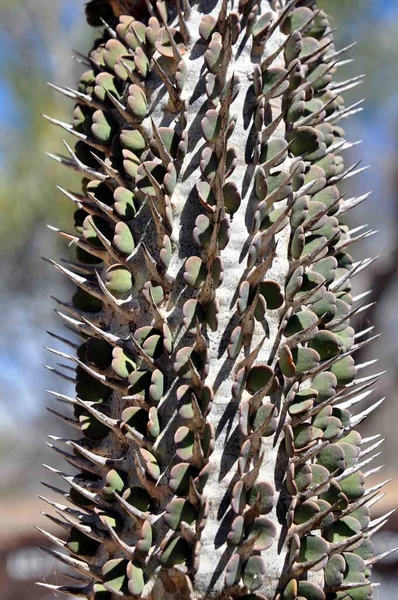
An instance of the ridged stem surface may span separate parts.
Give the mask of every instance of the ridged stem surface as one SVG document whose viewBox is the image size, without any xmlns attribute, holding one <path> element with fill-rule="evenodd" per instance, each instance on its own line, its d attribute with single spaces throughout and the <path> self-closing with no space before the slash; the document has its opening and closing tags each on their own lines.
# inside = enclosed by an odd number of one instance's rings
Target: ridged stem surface
<svg viewBox="0 0 398 600">
<path fill-rule="evenodd" d="M 357 79 L 339 83 L 341 59 L 326 15 L 311 0 L 253 1 L 148 2 L 92 1 L 87 6 L 88 21 L 97 26 L 105 19 L 105 33 L 95 42 L 77 90 L 56 88 L 76 101 L 72 125 L 49 119 L 79 138 L 74 150 L 66 143 L 69 156 L 53 156 L 59 162 L 83 173 L 82 193 L 63 191 L 76 206 L 74 233 L 58 232 L 76 247 L 76 260 L 54 266 L 78 286 L 71 302 L 58 301 L 60 316 L 78 337 L 71 353 L 51 350 L 74 368 L 63 365 L 55 372 L 75 385 L 74 398 L 53 392 L 56 399 L 73 407 L 73 416 L 55 413 L 78 431 L 76 439 L 54 439 L 54 447 L 79 473 L 72 475 L 53 470 L 70 486 L 67 492 L 48 486 L 65 498 L 59 503 L 48 500 L 60 517 L 49 517 L 68 532 L 67 541 L 45 534 L 65 551 L 54 555 L 84 577 L 82 586 L 46 586 L 61 592 L 90 600 L 125 598 L 148 600 L 370 600 L 374 591 L 369 579 L 374 557 L 371 536 L 384 522 L 384 518 L 371 521 L 370 510 L 383 484 L 366 490 L 366 478 L 378 470 L 366 468 L 378 455 L 379 436 L 363 440 L 354 428 L 374 409 L 357 410 L 379 375 L 358 375 L 352 354 L 370 339 L 370 330 L 354 330 L 349 320 L 364 310 L 361 297 L 352 297 L 350 279 L 372 261 L 353 263 L 348 246 L 372 232 L 348 230 L 344 214 L 366 198 L 344 199 L 336 184 L 362 170 L 343 166 L 343 154 L 350 146 L 339 123 L 359 107 L 345 107 L 341 93 L 357 85 Z"/>
</svg>

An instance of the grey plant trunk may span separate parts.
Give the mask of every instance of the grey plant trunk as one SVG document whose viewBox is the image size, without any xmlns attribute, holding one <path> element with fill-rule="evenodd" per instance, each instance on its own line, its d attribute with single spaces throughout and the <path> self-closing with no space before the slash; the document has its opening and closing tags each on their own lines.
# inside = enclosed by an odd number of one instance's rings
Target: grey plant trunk
<svg viewBox="0 0 398 600">
<path fill-rule="evenodd" d="M 252 107 L 253 68 L 259 59 L 251 60 L 251 45 L 247 44 L 240 53 L 232 57 L 228 67 L 227 78 L 239 76 L 240 90 L 231 110 L 237 117 L 235 129 L 227 144 L 236 150 L 237 166 L 228 180 L 235 182 L 239 190 L 248 181 L 240 209 L 231 222 L 229 243 L 222 254 L 224 279 L 217 291 L 219 307 L 219 324 L 216 332 L 208 331 L 210 371 L 206 381 L 213 387 L 215 397 L 209 417 L 216 433 L 210 476 L 206 486 L 206 495 L 209 500 L 209 514 L 201 538 L 201 558 L 198 572 L 195 577 L 195 589 L 199 597 L 218 597 L 224 588 L 224 571 L 231 551 L 226 542 L 230 526 L 228 511 L 220 509 L 237 479 L 237 460 L 243 439 L 239 431 L 239 402 L 231 400 L 231 378 L 237 361 L 227 356 L 227 343 L 232 332 L 231 319 L 238 290 L 245 272 L 249 236 L 248 232 L 256 207 L 252 200 L 252 178 L 254 169 L 245 159 Z M 203 113 L 203 100 L 206 96 L 204 73 L 199 78 L 204 57 L 187 52 L 188 75 L 183 94 L 189 100 L 196 94 L 197 100 L 189 105 L 188 114 L 190 147 L 181 171 L 182 182 L 178 189 L 185 203 L 201 176 L 199 162 L 203 140 L 198 114 Z M 176 230 L 179 236 L 178 244 L 182 251 L 174 254 L 171 270 L 176 277 L 183 266 L 185 257 L 198 252 L 193 244 L 192 234 L 198 207 L 196 203 L 185 218 L 184 226 L 176 220 Z M 290 226 L 275 236 L 278 243 L 275 257 L 266 277 L 278 282 L 283 290 L 289 270 L 288 251 Z M 275 593 L 286 556 L 286 548 L 279 552 L 266 550 L 266 577 L 262 591 L 271 599 Z M 261 444 L 265 457 L 260 468 L 259 479 L 271 483 L 283 479 L 283 473 L 276 468 L 278 447 L 274 447 L 273 437 L 263 437 Z M 218 16 L 222 4 L 219 0 L 212 10 L 213 2 L 203 4 L 200 12 L 193 5 L 189 23 L 192 47 L 200 44 L 201 39 L 198 31 L 203 12 Z M 258 363 L 267 363 L 279 326 L 279 315 L 274 313 L 267 318 L 267 336 L 257 357 Z M 266 54 L 273 54 L 287 37 L 277 29 L 267 43 Z M 264 337 L 264 324 L 257 321 L 251 339 L 251 349 L 257 347 Z M 281 96 L 271 100 L 270 104 L 275 117 L 281 112 Z M 281 526 L 276 515 L 278 492 L 275 497 L 275 507 L 269 515 L 280 533 Z M 283 120 L 273 135 L 284 137 L 285 129 Z M 278 56 L 273 66 L 285 67 L 283 56 Z M 264 13 L 271 9 L 268 2 L 263 2 L 261 8 Z M 176 311 L 176 324 L 182 320 L 181 308 Z M 292 162 L 286 157 L 286 166 Z M 162 106 L 158 114 L 161 119 Z"/>
<path fill-rule="evenodd" d="M 312 1 L 238 2 L 149 3 L 93 0 L 86 10 L 92 25 L 107 20 L 104 36 L 96 41 L 77 91 L 56 88 L 76 101 L 72 127 L 50 118 L 79 138 L 75 151 L 55 160 L 84 173 L 82 193 L 65 193 L 76 204 L 75 233 L 59 232 L 77 247 L 77 258 L 67 266 L 53 264 L 79 288 L 71 302 L 59 302 L 61 316 L 80 338 L 74 355 L 53 351 L 76 365 L 75 378 L 67 371 L 58 373 L 75 384 L 76 397 L 52 394 L 73 407 L 73 417 L 61 417 L 80 431 L 79 440 L 53 440 L 66 444 L 65 460 L 80 470 L 76 476 L 57 472 L 71 487 L 64 495 L 74 508 L 47 500 L 61 513 L 68 540 L 45 534 L 70 554 L 54 554 L 84 577 L 82 586 L 47 586 L 55 590 L 91 600 L 122 598 L 194 600 L 327 600 L 372 598 L 370 571 L 375 559 L 370 537 L 383 520 L 371 521 L 369 509 L 381 486 L 366 490 L 363 469 L 376 455 L 377 438 L 364 440 L 353 430 L 370 411 L 348 411 L 366 396 L 377 375 L 359 377 L 351 354 L 369 340 L 367 331 L 354 331 L 349 319 L 361 310 L 360 299 L 351 295 L 350 278 L 370 262 L 354 264 L 346 250 L 354 240 L 343 216 L 365 198 L 345 200 L 335 185 L 355 171 L 343 167 L 342 153 L 351 146 L 338 123 L 356 109 L 345 109 L 341 93 L 358 82 L 331 79 L 340 67 L 327 17 Z"/>
</svg>

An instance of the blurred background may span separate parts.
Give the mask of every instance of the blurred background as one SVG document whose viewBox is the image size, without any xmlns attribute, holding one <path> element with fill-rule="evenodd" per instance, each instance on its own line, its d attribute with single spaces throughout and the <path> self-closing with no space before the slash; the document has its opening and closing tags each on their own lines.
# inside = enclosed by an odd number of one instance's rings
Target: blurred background
<svg viewBox="0 0 398 600">
<path fill-rule="evenodd" d="M 50 600 L 54 594 L 33 585 L 33 581 L 56 581 L 55 567 L 51 559 L 36 548 L 43 540 L 31 524 L 45 525 L 38 512 L 46 507 L 36 496 L 44 491 L 39 482 L 48 478 L 41 463 L 57 462 L 45 444 L 48 432 L 63 436 L 62 425 L 44 408 L 50 401 L 43 389 L 62 389 L 62 384 L 41 365 L 50 361 L 43 347 L 51 342 L 46 330 L 61 332 L 60 323 L 55 320 L 54 303 L 49 296 L 65 298 L 68 292 L 66 283 L 40 256 L 58 258 L 62 246 L 46 224 L 70 230 L 73 208 L 55 186 L 79 190 L 77 179 L 44 154 L 62 151 L 62 135 L 39 116 L 43 113 L 68 121 L 73 106 L 46 86 L 46 82 L 74 86 L 82 68 L 72 57 L 72 49 L 87 53 L 95 34 L 84 22 L 84 0 L 0 0 L 0 135 L 0 312 L 1 318 L 0 361 L 0 587 L 2 600 Z M 378 301 L 362 319 L 384 333 L 361 357 L 363 362 L 377 356 L 379 360 L 372 371 L 389 370 L 377 387 L 379 396 L 388 399 L 366 422 L 363 433 L 380 432 L 386 439 L 382 460 L 385 464 L 383 478 L 394 477 L 395 481 L 387 486 L 388 495 L 376 509 L 380 514 L 398 505 L 398 396 L 396 385 L 398 374 L 398 320 L 396 316 L 398 284 L 398 4 L 396 0 L 320 0 L 319 4 L 331 17 L 339 49 L 357 40 L 358 44 L 350 54 L 356 60 L 341 68 L 339 75 L 341 81 L 366 72 L 365 84 L 345 94 L 347 105 L 366 97 L 365 109 L 344 123 L 348 140 L 362 142 L 346 159 L 348 166 L 361 157 L 371 168 L 357 177 L 348 180 L 344 190 L 346 197 L 357 196 L 372 190 L 374 195 L 356 211 L 348 214 L 352 227 L 366 223 L 381 232 L 354 247 L 355 260 L 380 255 L 379 259 L 362 275 L 354 280 L 356 293 L 372 289 L 368 302 Z M 374 580 L 384 583 L 379 595 L 384 600 L 396 600 L 398 557 L 394 555 L 378 564 Z M 398 546 L 398 521 L 392 517 L 389 524 L 376 538 L 377 551 Z"/>
</svg>

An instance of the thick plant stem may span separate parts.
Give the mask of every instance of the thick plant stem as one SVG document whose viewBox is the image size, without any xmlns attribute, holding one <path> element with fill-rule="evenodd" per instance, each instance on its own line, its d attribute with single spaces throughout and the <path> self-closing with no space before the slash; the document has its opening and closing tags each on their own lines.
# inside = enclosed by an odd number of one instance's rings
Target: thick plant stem
<svg viewBox="0 0 398 600">
<path fill-rule="evenodd" d="M 346 249 L 371 232 L 351 233 L 342 218 L 363 199 L 344 200 L 336 184 L 357 171 L 343 166 L 342 152 L 350 146 L 339 123 L 358 108 L 345 108 L 341 92 L 358 81 L 338 83 L 339 56 L 326 15 L 311 1 L 238 2 L 143 2 L 94 0 L 86 6 L 90 24 L 105 24 L 104 36 L 96 41 L 76 91 L 54 87 L 76 101 L 72 126 L 49 119 L 79 139 L 74 150 L 56 160 L 83 173 L 82 193 L 63 192 L 76 206 L 75 233 L 58 232 L 76 247 L 76 261 L 55 267 L 78 286 L 71 302 L 59 302 L 61 316 L 79 337 L 75 355 L 52 351 L 75 366 L 75 396 L 52 395 L 73 407 L 73 418 L 58 415 L 82 433 L 79 440 L 53 438 L 67 449 L 55 447 L 78 472 L 77 476 L 56 472 L 71 488 L 64 495 L 73 508 L 54 502 L 69 536 L 65 542 L 46 534 L 70 554 L 55 555 L 85 578 L 83 587 L 58 586 L 51 589 L 91 600 L 122 598 L 197 600 L 327 600 L 371 598 L 370 568 L 374 561 L 371 534 L 384 520 L 371 521 L 370 506 L 378 500 L 379 487 L 365 489 L 379 439 L 362 440 L 355 428 L 379 403 L 362 412 L 356 408 L 378 376 L 358 375 L 352 354 L 372 339 L 349 323 L 364 307 L 352 296 L 350 279 L 372 261 L 354 264 Z M 58 373 L 71 380 L 70 369 Z"/>
</svg>

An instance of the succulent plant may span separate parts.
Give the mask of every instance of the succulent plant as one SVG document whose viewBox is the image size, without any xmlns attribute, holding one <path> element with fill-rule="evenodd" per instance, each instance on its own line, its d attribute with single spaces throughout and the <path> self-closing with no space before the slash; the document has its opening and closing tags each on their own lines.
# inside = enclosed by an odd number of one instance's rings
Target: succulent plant
<svg viewBox="0 0 398 600">
<path fill-rule="evenodd" d="M 52 351 L 73 366 L 62 366 L 58 373 L 76 386 L 73 398 L 53 391 L 56 399 L 72 408 L 72 416 L 57 415 L 77 430 L 77 440 L 54 438 L 52 445 L 78 473 L 55 472 L 68 486 L 67 493 L 52 486 L 69 504 L 48 501 L 60 515 L 49 517 L 68 531 L 66 541 L 46 534 L 62 551 L 48 551 L 77 572 L 82 584 L 46 587 L 90 600 L 111 600 L 115 598 L 270 600 L 363 600 L 372 598 L 371 569 L 380 556 L 374 556 L 372 537 L 389 516 L 372 519 L 369 508 L 380 499 L 383 483 L 366 487 L 367 478 L 379 470 L 368 466 L 378 456 L 379 436 L 363 439 L 355 429 L 381 402 L 360 409 L 380 374 L 361 373 L 369 364 L 354 365 L 354 352 L 372 340 L 371 329 L 354 329 L 350 321 L 365 309 L 364 295 L 351 295 L 351 279 L 373 261 L 352 262 L 348 247 L 372 233 L 345 225 L 345 214 L 368 197 L 345 199 L 336 184 L 362 171 L 357 165 L 343 165 L 343 152 L 356 144 L 348 142 L 339 123 L 360 109 L 359 103 L 346 107 L 341 93 L 360 83 L 360 77 L 342 82 L 339 72 L 347 49 L 335 50 L 329 20 L 313 0 L 215 2 L 96 0 L 86 6 L 90 24 L 105 26 L 88 57 L 79 58 L 87 67 L 76 90 L 53 86 L 75 101 L 72 125 L 49 119 L 78 138 L 74 150 L 65 142 L 68 155 L 53 158 L 83 175 L 81 192 L 62 191 L 75 205 L 75 233 L 57 232 L 76 249 L 76 260 L 53 265 L 77 286 L 71 301 L 58 301 L 60 318 L 77 334 L 77 344 L 65 340 L 73 352 Z"/>
</svg>

